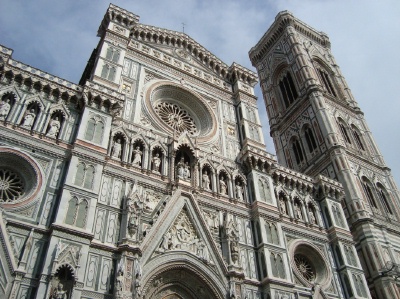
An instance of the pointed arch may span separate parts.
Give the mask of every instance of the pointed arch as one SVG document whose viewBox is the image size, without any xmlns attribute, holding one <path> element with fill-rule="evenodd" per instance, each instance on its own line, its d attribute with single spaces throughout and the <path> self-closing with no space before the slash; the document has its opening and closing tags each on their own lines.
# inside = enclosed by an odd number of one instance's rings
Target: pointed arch
<svg viewBox="0 0 400 299">
<path fill-rule="evenodd" d="M 377 189 L 377 192 L 383 206 L 386 212 L 392 215 L 393 215 L 393 211 L 391 205 L 391 204 L 388 199 L 390 198 L 385 188 L 382 184 L 378 182 L 376 185 Z"/>
</svg>

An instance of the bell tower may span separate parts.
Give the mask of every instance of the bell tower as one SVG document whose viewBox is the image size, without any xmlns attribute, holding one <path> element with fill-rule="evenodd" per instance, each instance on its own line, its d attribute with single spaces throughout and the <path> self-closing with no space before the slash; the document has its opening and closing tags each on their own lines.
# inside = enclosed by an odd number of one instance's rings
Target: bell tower
<svg viewBox="0 0 400 299">
<path fill-rule="evenodd" d="M 373 298 L 400 298 L 399 287 L 387 272 L 400 258 L 400 248 L 397 244 L 400 237 L 399 193 L 389 168 L 387 167 L 368 127 L 364 115 L 353 96 L 331 52 L 329 38 L 325 33 L 317 31 L 294 17 L 291 13 L 285 11 L 278 14 L 273 24 L 249 53 L 252 63 L 257 69 L 270 124 L 270 133 L 273 138 L 279 163 L 310 176 L 321 174 L 339 181 L 343 185 L 345 192 L 345 198 L 342 203 L 370 289 Z M 327 228 L 329 225 L 328 215 L 324 215 Z"/>
</svg>

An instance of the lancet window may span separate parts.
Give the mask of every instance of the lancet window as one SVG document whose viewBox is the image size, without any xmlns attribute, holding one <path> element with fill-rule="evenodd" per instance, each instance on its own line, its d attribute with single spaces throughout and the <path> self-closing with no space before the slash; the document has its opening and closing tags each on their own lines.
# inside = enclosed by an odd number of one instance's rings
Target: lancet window
<svg viewBox="0 0 400 299">
<path fill-rule="evenodd" d="M 88 207 L 88 202 L 85 200 L 79 200 L 78 198 L 74 197 L 69 201 L 69 203 L 65 220 L 66 225 L 67 224 L 74 225 L 81 228 L 84 228 L 86 224 L 87 215 Z"/>
<path fill-rule="evenodd" d="M 304 134 L 307 145 L 310 153 L 312 153 L 316 148 L 317 150 L 317 144 L 312 130 L 311 127 L 307 126 L 304 129 Z"/>
<path fill-rule="evenodd" d="M 356 144 L 359 149 L 364 151 L 365 149 L 364 145 L 363 144 L 362 140 L 357 128 L 353 125 L 352 128 L 353 137 L 354 137 Z"/>
<path fill-rule="evenodd" d="M 120 50 L 117 49 L 112 47 L 108 47 L 106 54 L 106 59 L 110 60 L 114 62 L 118 62 L 120 57 Z"/>
<path fill-rule="evenodd" d="M 114 81 L 116 73 L 116 67 L 112 66 L 111 66 L 108 64 L 104 64 L 102 69 L 101 76 L 101 77 L 110 81 Z"/>
<path fill-rule="evenodd" d="M 331 95 L 335 97 L 336 97 L 336 93 L 331 82 L 330 77 L 324 70 L 318 69 L 318 72 L 322 83 L 326 91 Z"/>
<path fill-rule="evenodd" d="M 279 87 L 285 106 L 285 108 L 287 108 L 297 99 L 298 95 L 296 90 L 295 85 L 289 72 L 287 72 L 285 76 L 283 76 L 281 80 L 279 82 Z"/>
<path fill-rule="evenodd" d="M 89 141 L 91 141 L 98 144 L 101 143 L 104 133 L 104 122 L 101 120 L 95 117 L 91 117 L 88 122 L 85 134 L 85 139 Z"/>
<path fill-rule="evenodd" d="M 380 198 L 381 202 L 384 207 L 386 212 L 390 214 L 394 214 L 393 213 L 392 209 L 388 200 L 388 197 L 386 191 L 383 186 L 379 183 L 377 185 L 377 191 Z"/>
<path fill-rule="evenodd" d="M 80 162 L 77 167 L 74 184 L 78 186 L 83 187 L 87 189 L 92 189 L 95 173 L 95 169 L 93 165 L 86 165 L 85 163 L 81 162 Z"/>
</svg>

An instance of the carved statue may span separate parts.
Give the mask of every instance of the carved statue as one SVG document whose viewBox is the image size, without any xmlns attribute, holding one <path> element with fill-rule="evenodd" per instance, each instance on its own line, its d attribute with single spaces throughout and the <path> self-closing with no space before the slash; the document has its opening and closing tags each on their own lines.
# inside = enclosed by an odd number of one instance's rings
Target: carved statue
<svg viewBox="0 0 400 299">
<path fill-rule="evenodd" d="M 133 159 L 132 164 L 135 165 L 140 166 L 142 162 L 142 151 L 141 151 L 139 146 L 137 146 L 135 150 L 133 152 Z"/>
<path fill-rule="evenodd" d="M 233 217 L 229 217 L 229 215 L 225 216 L 230 219 L 226 222 L 225 228 L 226 236 L 231 239 L 237 239 L 239 236 L 239 227 L 237 221 Z"/>
<path fill-rule="evenodd" d="M 28 129 L 32 128 L 33 125 L 36 117 L 35 110 L 33 109 L 31 109 L 30 112 L 29 112 L 25 115 L 23 123 L 23 127 L 30 128 Z"/>
<path fill-rule="evenodd" d="M 135 259 L 134 270 L 134 297 L 132 298 L 140 298 L 141 296 L 141 287 L 142 269 L 140 263 L 138 259 Z"/>
<path fill-rule="evenodd" d="M 208 250 L 206 246 L 203 241 L 200 240 L 197 245 L 197 256 L 204 261 L 207 262 L 209 261 L 209 255 Z"/>
<path fill-rule="evenodd" d="M 188 163 L 189 162 L 185 162 L 184 169 L 184 179 L 187 180 L 191 177 L 190 171 L 190 167 Z"/>
<path fill-rule="evenodd" d="M 207 223 L 207 224 L 211 231 L 218 231 L 219 224 L 218 221 L 218 217 L 216 213 L 210 212 L 204 212 L 205 219 Z"/>
<path fill-rule="evenodd" d="M 242 185 L 241 187 L 240 183 L 237 183 L 235 187 L 236 193 L 236 198 L 241 201 L 243 201 L 243 194 Z"/>
<path fill-rule="evenodd" d="M 286 207 L 284 200 L 281 198 L 279 201 L 279 203 L 282 215 L 283 214 L 287 214 Z"/>
<path fill-rule="evenodd" d="M 316 223 L 316 219 L 314 213 L 310 207 L 309 214 L 310 223 L 314 224 Z"/>
<path fill-rule="evenodd" d="M 47 136 L 56 138 L 58 134 L 61 126 L 61 124 L 58 117 L 54 117 L 56 118 L 51 120 L 49 125 L 49 129 L 47 133 Z"/>
<path fill-rule="evenodd" d="M 138 224 L 138 217 L 136 209 L 134 200 L 131 198 L 129 198 L 127 203 L 128 215 L 128 222 L 127 229 L 128 227 L 128 232 L 131 238 L 134 238 L 137 232 Z"/>
<path fill-rule="evenodd" d="M 209 176 L 207 171 L 206 169 L 202 176 L 202 185 L 205 190 L 210 190 L 210 181 Z"/>
<path fill-rule="evenodd" d="M 160 171 L 161 159 L 159 157 L 159 153 L 156 153 L 152 160 L 153 164 L 153 166 L 152 170 L 159 173 Z"/>
<path fill-rule="evenodd" d="M 296 203 L 294 204 L 296 216 L 297 219 L 301 220 L 303 219 L 301 211 L 301 208 L 299 204 Z"/>
<path fill-rule="evenodd" d="M 6 101 L 4 101 L 0 102 L 0 120 L 5 120 L 7 117 L 11 108 L 10 101 L 8 98 Z"/>
<path fill-rule="evenodd" d="M 122 147 L 121 143 L 121 139 L 118 138 L 114 143 L 112 151 L 112 157 L 117 158 L 121 158 Z"/>
<path fill-rule="evenodd" d="M 180 161 L 177 164 L 177 172 L 178 178 L 183 179 L 184 179 L 184 174 L 185 170 L 184 166 L 185 168 L 184 158 L 182 157 Z"/>
<path fill-rule="evenodd" d="M 227 194 L 227 186 L 225 181 L 224 176 L 221 176 L 219 182 L 220 186 L 220 190 L 221 194 Z"/>
<path fill-rule="evenodd" d="M 232 240 L 230 243 L 231 256 L 232 262 L 236 264 L 238 261 L 239 255 L 239 251 L 238 242 L 236 240 Z"/>
<path fill-rule="evenodd" d="M 58 244 L 57 242 L 55 257 L 57 259 L 61 251 L 61 247 L 62 243 L 61 239 L 59 239 Z"/>
<path fill-rule="evenodd" d="M 170 248 L 171 250 L 172 242 L 171 233 L 168 231 L 163 237 L 163 239 L 160 247 L 165 251 L 169 250 Z"/>
<path fill-rule="evenodd" d="M 63 285 L 60 283 L 58 283 L 57 289 L 55 291 L 53 297 L 55 299 L 66 299 L 67 297 L 67 292 L 63 290 Z"/>
<path fill-rule="evenodd" d="M 119 270 L 118 273 L 116 280 L 116 295 L 117 297 L 121 297 L 123 292 L 124 284 L 124 278 L 123 271 L 121 270 Z"/>
</svg>

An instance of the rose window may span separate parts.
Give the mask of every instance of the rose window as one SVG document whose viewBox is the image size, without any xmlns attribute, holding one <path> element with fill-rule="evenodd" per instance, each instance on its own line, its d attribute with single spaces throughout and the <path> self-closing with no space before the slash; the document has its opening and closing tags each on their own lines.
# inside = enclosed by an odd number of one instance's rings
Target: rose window
<svg viewBox="0 0 400 299">
<path fill-rule="evenodd" d="M 179 133 L 186 131 L 192 135 L 196 134 L 197 130 L 193 118 L 189 114 L 189 113 L 175 104 L 165 102 L 161 102 L 156 105 L 155 110 L 159 117 L 175 131 Z"/>
<path fill-rule="evenodd" d="M 0 206 L 8 208 L 18 207 L 23 203 L 27 203 L 38 198 L 37 195 L 42 186 L 43 178 L 42 173 L 38 165 L 34 159 L 23 152 L 10 148 L 0 146 Z"/>
<path fill-rule="evenodd" d="M 314 268 L 307 258 L 301 255 L 297 254 L 294 256 L 295 264 L 298 270 L 307 281 L 312 282 L 315 280 L 316 276 L 315 270 Z"/>
<path fill-rule="evenodd" d="M 24 193 L 24 184 L 21 178 L 15 173 L 9 170 L 1 169 L 0 170 L 0 200 L 3 202 L 11 202 L 16 200 L 20 198 Z"/>
</svg>

